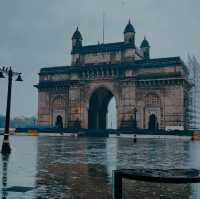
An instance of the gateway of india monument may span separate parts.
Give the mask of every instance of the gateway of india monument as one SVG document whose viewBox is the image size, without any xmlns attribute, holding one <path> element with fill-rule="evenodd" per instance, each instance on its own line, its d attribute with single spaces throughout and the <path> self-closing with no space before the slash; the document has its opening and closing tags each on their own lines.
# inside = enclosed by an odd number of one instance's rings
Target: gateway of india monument
<svg viewBox="0 0 200 199">
<path fill-rule="evenodd" d="M 107 125 L 107 118 L 108 104 L 113 96 L 116 102 L 117 120 L 117 128 L 129 128 L 156 129 L 183 129 L 187 128 L 187 122 L 188 92 L 191 86 L 188 80 L 188 71 L 182 60 L 178 57 L 159 58 L 153 59 L 150 56 L 150 44 L 145 37 L 138 48 L 136 44 L 135 39 L 135 29 L 129 20 L 124 30 L 124 40 L 120 42 L 91 45 L 83 45 L 83 38 L 81 33 L 77 27 L 72 37 L 71 66 L 61 66 L 41 68 L 39 75 L 39 83 L 34 86 L 38 88 L 38 125 L 54 127 L 57 121 L 62 121 L 63 127 L 68 128 L 106 129 Z"/>
</svg>

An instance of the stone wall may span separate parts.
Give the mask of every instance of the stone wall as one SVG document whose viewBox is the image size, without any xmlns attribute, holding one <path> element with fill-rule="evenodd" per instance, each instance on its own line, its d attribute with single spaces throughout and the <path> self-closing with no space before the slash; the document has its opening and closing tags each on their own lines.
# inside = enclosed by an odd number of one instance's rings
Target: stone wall
<svg viewBox="0 0 200 199">
<path fill-rule="evenodd" d="M 39 124 L 44 125 L 54 126 L 57 114 L 63 116 L 64 127 L 70 127 L 77 126 L 84 128 L 88 128 L 88 113 L 91 97 L 97 89 L 103 87 L 112 93 L 116 100 L 117 104 L 117 126 L 119 129 L 124 121 L 127 124 L 132 122 L 134 118 L 134 110 L 136 107 L 137 113 L 136 112 L 137 126 L 141 128 L 148 128 L 150 115 L 154 114 L 158 121 L 158 127 L 163 129 L 167 127 L 175 127 L 173 126 L 183 127 L 185 122 L 184 92 L 186 92 L 184 81 L 184 71 L 181 66 L 167 67 L 136 68 L 126 68 L 121 72 L 112 73 L 111 76 L 94 76 L 94 72 L 90 77 L 90 72 L 85 76 L 80 76 L 80 74 L 75 72 L 63 74 L 48 75 L 44 74 L 39 77 L 41 82 L 49 81 L 54 82 L 66 80 L 67 81 L 74 81 L 77 82 L 61 88 L 59 87 L 44 89 L 39 89 L 38 106 L 38 120 Z M 149 78 L 138 80 L 134 78 L 138 75 L 157 74 L 167 75 L 176 73 L 179 72 L 180 74 L 179 78 L 174 77 L 170 78 L 164 77 L 160 79 Z M 104 70 L 105 74 L 110 74 L 105 71 Z"/>
<path fill-rule="evenodd" d="M 185 116 L 184 107 L 184 97 L 183 88 L 180 84 L 179 86 L 169 87 L 165 90 L 165 94 L 163 98 L 164 102 L 164 107 L 165 113 L 164 111 L 165 119 L 165 125 L 166 127 L 171 126 L 180 126 L 184 127 L 184 119 L 185 121 L 184 114 Z"/>
<path fill-rule="evenodd" d="M 141 128 L 148 128 L 148 122 L 150 114 L 155 114 L 158 119 L 159 127 L 163 129 L 167 127 L 180 127 L 180 128 L 184 127 L 184 116 L 185 112 L 183 102 L 183 87 L 180 85 L 169 85 L 171 86 L 165 85 L 166 86 L 162 85 L 163 86 L 157 86 L 139 87 L 136 92 L 138 115 L 138 123 Z M 155 95 L 157 96 L 159 100 L 156 104 L 156 102 L 147 103 L 145 100 L 148 95 Z"/>
<path fill-rule="evenodd" d="M 50 99 L 49 94 L 48 92 L 40 91 L 38 93 L 38 123 L 41 125 L 49 125 L 50 123 Z"/>
<path fill-rule="evenodd" d="M 120 51 L 106 52 L 89 53 L 85 54 L 81 54 L 75 53 L 77 54 L 72 54 L 72 65 L 81 64 L 83 65 L 88 64 L 108 63 L 115 63 L 123 61 L 128 61 L 137 60 L 141 59 L 142 55 L 141 51 L 138 49 L 130 48 L 125 49 Z"/>
</svg>

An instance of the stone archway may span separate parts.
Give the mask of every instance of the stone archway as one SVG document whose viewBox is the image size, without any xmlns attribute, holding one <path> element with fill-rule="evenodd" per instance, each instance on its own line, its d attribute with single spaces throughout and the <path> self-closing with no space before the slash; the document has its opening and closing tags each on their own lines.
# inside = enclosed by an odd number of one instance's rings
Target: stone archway
<svg viewBox="0 0 200 199">
<path fill-rule="evenodd" d="M 63 119 L 61 115 L 57 115 L 55 125 L 57 128 L 63 128 Z"/>
<path fill-rule="evenodd" d="M 64 127 L 65 125 L 65 102 L 64 97 L 63 97 L 60 95 L 59 95 L 55 97 L 52 102 L 52 125 L 55 126 L 56 126 L 57 118 L 58 116 L 62 118 L 62 122 Z"/>
<path fill-rule="evenodd" d="M 99 87 L 101 88 L 97 88 L 93 93 L 90 98 L 89 104 L 88 115 L 88 129 L 106 129 L 107 125 L 107 117 L 108 105 L 110 101 L 114 96 L 112 92 L 106 88 L 104 87 Z"/>
<path fill-rule="evenodd" d="M 161 124 L 161 100 L 159 95 L 155 93 L 148 93 L 145 97 L 145 122 L 146 120 L 145 128 L 153 130 L 158 129 Z"/>
<path fill-rule="evenodd" d="M 150 130 L 154 130 L 158 129 L 158 123 L 157 118 L 155 114 L 151 114 L 149 117 L 148 125 L 148 129 Z"/>
</svg>

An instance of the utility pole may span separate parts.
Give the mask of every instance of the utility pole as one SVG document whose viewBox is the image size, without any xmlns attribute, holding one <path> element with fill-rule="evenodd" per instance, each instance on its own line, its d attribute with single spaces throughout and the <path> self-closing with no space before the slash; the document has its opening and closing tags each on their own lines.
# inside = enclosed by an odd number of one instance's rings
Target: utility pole
<svg viewBox="0 0 200 199">
<path fill-rule="evenodd" d="M 105 12 L 103 10 L 103 45 L 105 41 Z"/>
</svg>

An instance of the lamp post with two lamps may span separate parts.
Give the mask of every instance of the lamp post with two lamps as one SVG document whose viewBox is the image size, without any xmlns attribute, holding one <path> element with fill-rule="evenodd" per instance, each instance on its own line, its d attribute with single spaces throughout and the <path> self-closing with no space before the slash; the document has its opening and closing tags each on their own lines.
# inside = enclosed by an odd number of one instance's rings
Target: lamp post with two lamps
<svg viewBox="0 0 200 199">
<path fill-rule="evenodd" d="M 10 116 L 11 98 L 12 82 L 12 78 L 13 76 L 17 76 L 16 82 L 17 81 L 23 81 L 21 77 L 21 73 L 17 72 L 15 72 L 10 68 L 12 67 L 0 67 L 0 78 L 5 78 L 6 75 L 8 78 L 8 85 L 7 100 L 6 113 L 5 124 L 4 135 L 2 147 L 1 152 L 3 154 L 9 154 L 11 152 L 11 148 L 9 142 L 9 134 Z"/>
</svg>

